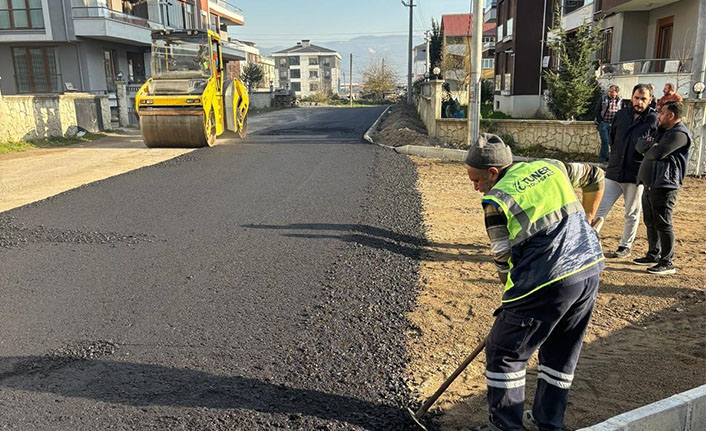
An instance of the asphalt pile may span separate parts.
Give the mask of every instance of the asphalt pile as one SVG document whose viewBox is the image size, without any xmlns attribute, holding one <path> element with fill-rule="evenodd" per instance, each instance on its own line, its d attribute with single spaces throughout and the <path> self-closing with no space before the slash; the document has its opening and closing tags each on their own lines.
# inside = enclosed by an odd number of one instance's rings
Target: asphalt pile
<svg viewBox="0 0 706 431">
<path fill-rule="evenodd" d="M 402 102 L 392 106 L 385 115 L 379 125 L 373 137 L 376 143 L 395 147 L 409 145 L 432 146 L 438 144 L 435 139 L 429 137 L 425 126 L 421 120 L 413 105 Z"/>
</svg>

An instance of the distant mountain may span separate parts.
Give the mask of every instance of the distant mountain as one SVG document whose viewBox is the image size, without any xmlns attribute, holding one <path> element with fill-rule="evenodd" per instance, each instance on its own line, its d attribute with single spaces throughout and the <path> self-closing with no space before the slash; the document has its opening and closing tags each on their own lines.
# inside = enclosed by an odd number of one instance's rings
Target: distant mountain
<svg viewBox="0 0 706 431">
<path fill-rule="evenodd" d="M 335 50 L 342 56 L 341 65 L 342 71 L 346 77 L 344 81 L 348 82 L 349 68 L 349 55 L 353 53 L 353 70 L 354 82 L 362 82 L 362 72 L 371 61 L 380 61 L 384 58 L 397 74 L 399 83 L 406 83 L 407 69 L 407 56 L 408 40 L 407 36 L 395 35 L 397 36 L 360 36 L 347 41 L 321 41 L 312 39 L 312 44 Z M 263 47 L 259 46 L 261 54 L 265 55 L 294 46 L 295 42 L 291 45 L 285 46 Z M 413 46 L 422 42 L 422 38 L 413 38 Z"/>
</svg>

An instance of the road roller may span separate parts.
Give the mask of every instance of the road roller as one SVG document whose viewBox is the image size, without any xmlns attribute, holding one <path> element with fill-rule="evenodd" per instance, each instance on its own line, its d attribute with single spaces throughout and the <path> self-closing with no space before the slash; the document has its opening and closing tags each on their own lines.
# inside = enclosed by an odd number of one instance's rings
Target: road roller
<svg viewBox="0 0 706 431">
<path fill-rule="evenodd" d="M 151 76 L 138 91 L 135 102 L 142 137 L 147 147 L 184 147 L 188 148 L 214 146 L 217 137 L 227 130 L 235 132 L 242 139 L 247 133 L 247 118 L 249 99 L 246 87 L 237 78 L 230 80 L 224 78 L 224 65 L 222 59 L 220 36 L 210 30 L 154 30 L 151 35 Z"/>
</svg>

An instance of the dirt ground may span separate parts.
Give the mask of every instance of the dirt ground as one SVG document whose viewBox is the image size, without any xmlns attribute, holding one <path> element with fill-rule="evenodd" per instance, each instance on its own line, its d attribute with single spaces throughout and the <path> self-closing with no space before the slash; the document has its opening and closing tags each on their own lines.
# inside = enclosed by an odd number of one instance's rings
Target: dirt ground
<svg viewBox="0 0 706 431">
<path fill-rule="evenodd" d="M 392 105 L 381 121 L 374 135 L 375 142 L 380 141 L 387 145 L 396 147 L 406 145 L 417 145 L 426 146 L 439 144 L 436 139 L 429 137 L 425 126 L 419 117 L 413 105 L 402 103 Z"/>
<path fill-rule="evenodd" d="M 608 418 L 706 383 L 706 229 L 702 222 L 706 199 L 706 180 L 688 178 L 679 196 L 674 216 L 677 239 L 676 257 L 677 275 L 654 276 L 630 262 L 632 258 L 644 255 L 646 249 L 645 228 L 641 225 L 631 259 L 609 260 L 601 278 L 601 286 L 595 311 L 587 335 L 571 392 L 565 425 L 566 429 L 573 430 L 598 423 Z M 420 400 L 430 396 L 443 381 L 484 337 L 492 324 L 492 313 L 500 301 L 502 289 L 490 258 L 480 205 L 480 194 L 474 191 L 461 164 L 414 158 L 419 174 L 418 187 L 422 195 L 424 219 L 430 244 L 423 263 L 420 276 L 423 287 L 416 310 L 409 316 L 414 328 L 408 335 L 411 362 L 408 368 L 410 389 L 417 392 Z M 487 415 L 484 369 L 485 357 L 481 354 L 439 400 L 432 411 L 442 430 L 466 430 L 473 426 L 486 423 Z M 602 233 L 603 249 L 616 249 L 622 227 L 622 199 L 609 215 Z M 536 354 L 528 368 L 526 408 L 530 407 L 536 383 Z"/>
</svg>

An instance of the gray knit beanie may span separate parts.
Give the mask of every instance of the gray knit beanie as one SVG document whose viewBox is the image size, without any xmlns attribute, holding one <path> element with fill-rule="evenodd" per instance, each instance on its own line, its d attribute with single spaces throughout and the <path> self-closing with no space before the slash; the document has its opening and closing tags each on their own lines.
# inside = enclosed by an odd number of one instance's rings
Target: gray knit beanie
<svg viewBox="0 0 706 431">
<path fill-rule="evenodd" d="M 479 169 L 486 169 L 490 167 L 500 167 L 509 165 L 514 161 L 510 147 L 505 144 L 500 137 L 494 134 L 482 133 L 474 144 L 469 148 L 465 162 L 470 166 Z"/>
</svg>

